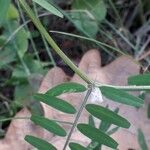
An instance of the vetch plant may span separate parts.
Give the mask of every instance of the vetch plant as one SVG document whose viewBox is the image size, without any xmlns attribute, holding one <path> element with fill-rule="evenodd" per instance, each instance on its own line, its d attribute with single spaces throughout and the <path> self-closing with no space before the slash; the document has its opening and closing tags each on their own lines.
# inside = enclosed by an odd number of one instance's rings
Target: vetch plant
<svg viewBox="0 0 150 150">
<path fill-rule="evenodd" d="M 114 149 L 116 149 L 118 145 L 117 141 L 110 137 L 109 135 L 116 131 L 119 127 L 126 128 L 130 128 L 130 123 L 124 118 L 118 114 L 118 108 L 113 111 L 108 108 L 103 107 L 97 104 L 93 104 L 87 103 L 92 93 L 95 89 L 100 91 L 95 93 L 93 97 L 100 98 L 100 102 L 102 99 L 101 93 L 105 97 L 116 102 L 136 107 L 139 107 L 143 105 L 143 100 L 127 93 L 125 90 L 140 90 L 145 91 L 150 90 L 150 86 L 146 83 L 150 81 L 149 75 L 136 76 L 128 78 L 129 86 L 116 86 L 97 83 L 89 79 L 86 74 L 79 69 L 61 50 L 45 29 L 38 18 L 34 14 L 31 9 L 28 5 L 24 0 L 18 0 L 23 8 L 39 31 L 49 44 L 56 52 L 68 66 L 86 82 L 88 86 L 86 87 L 82 84 L 70 82 L 61 84 L 54 87 L 43 94 L 35 94 L 34 96 L 35 100 L 42 102 L 48 105 L 53 108 L 57 111 L 60 111 L 69 115 L 72 114 L 75 116 L 74 122 L 62 122 L 59 120 L 51 120 L 50 118 L 46 118 L 42 116 L 35 115 L 33 114 L 30 118 L 32 122 L 54 134 L 59 136 L 66 137 L 66 141 L 61 149 L 65 150 L 69 144 L 70 150 L 89 150 L 100 149 L 103 144 Z M 58 98 L 61 94 L 68 93 L 74 93 L 77 92 L 87 92 L 82 103 L 78 110 L 71 104 L 62 99 Z M 56 150 L 55 146 L 42 139 L 35 137 L 31 135 L 27 135 L 25 138 L 26 141 L 35 147 L 40 150 Z M 71 135 L 76 127 L 82 134 L 91 139 L 91 143 L 86 147 L 77 143 L 70 142 Z M 44 8 L 50 10 L 50 12 L 58 16 L 62 17 L 64 15 L 52 5 L 42 0 L 33 0 Z M 86 109 L 89 114 L 89 123 L 78 123 L 80 117 L 82 113 L 83 109 Z M 70 125 L 71 129 L 68 134 L 61 125 L 61 123 L 65 123 Z M 97 118 L 97 119 L 101 120 L 99 127 L 96 127 L 93 117 Z M 108 129 L 112 123 L 117 126 L 111 130 Z"/>
</svg>

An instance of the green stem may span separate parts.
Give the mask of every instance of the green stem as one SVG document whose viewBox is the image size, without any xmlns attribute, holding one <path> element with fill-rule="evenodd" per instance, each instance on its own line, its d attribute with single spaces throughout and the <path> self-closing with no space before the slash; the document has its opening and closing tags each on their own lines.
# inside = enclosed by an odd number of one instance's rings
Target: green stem
<svg viewBox="0 0 150 150">
<path fill-rule="evenodd" d="M 45 48 L 52 63 L 55 68 L 56 66 L 56 64 L 53 57 L 49 47 L 47 43 L 47 42 L 43 36 L 44 35 L 41 35 L 43 43 L 44 43 Z M 35 2 L 33 2 L 33 6 L 36 17 L 38 17 L 38 11 L 37 11 Z"/>
<path fill-rule="evenodd" d="M 48 33 L 41 23 L 37 17 L 35 17 L 35 16 L 31 9 L 28 5 L 24 0 L 19 0 L 20 3 L 25 10 L 28 15 L 31 19 L 34 24 L 42 35 L 44 36 L 47 41 L 55 51 L 63 60 L 65 63 L 66 61 L 66 65 L 67 63 L 69 67 L 77 74 L 86 82 L 89 84 L 93 82 L 87 77 L 85 73 L 81 72 L 79 68 L 75 65 L 74 64 L 61 50 L 55 42 Z"/>
<path fill-rule="evenodd" d="M 72 134 L 77 124 L 81 114 L 85 106 L 90 95 L 92 91 L 92 87 L 89 87 L 89 88 L 83 101 L 80 107 L 76 116 L 72 127 L 67 137 L 65 144 L 63 148 L 63 150 L 65 150 L 70 140 Z"/>
<path fill-rule="evenodd" d="M 128 86 L 116 86 L 105 84 L 100 83 L 96 82 L 98 83 L 95 82 L 95 85 L 96 87 L 100 87 L 105 86 L 114 88 L 119 89 L 130 91 L 139 91 L 146 90 L 150 90 L 150 86 L 138 86 L 134 85 Z"/>
</svg>

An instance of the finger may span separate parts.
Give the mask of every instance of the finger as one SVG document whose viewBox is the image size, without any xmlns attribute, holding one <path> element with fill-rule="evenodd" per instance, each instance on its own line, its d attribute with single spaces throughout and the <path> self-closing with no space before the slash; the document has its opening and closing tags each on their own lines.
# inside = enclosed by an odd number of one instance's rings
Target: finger
<svg viewBox="0 0 150 150">
<path fill-rule="evenodd" d="M 79 64 L 79 66 L 80 70 L 81 70 L 88 75 L 92 73 L 94 73 L 100 68 L 101 64 L 101 60 L 99 51 L 95 49 L 91 49 L 93 50 L 90 50 L 86 53 L 85 54 L 82 58 Z M 73 78 L 72 77 L 72 81 L 80 82 L 84 83 L 82 79 L 75 74 Z"/>
<path fill-rule="evenodd" d="M 118 85 L 125 85 L 127 84 L 127 80 L 128 76 L 138 74 L 139 72 L 140 66 L 135 63 L 134 61 L 129 58 L 125 56 L 122 56 L 118 58 L 114 61 L 102 69 L 102 70 L 106 76 L 108 80 L 109 84 Z"/>
<path fill-rule="evenodd" d="M 66 82 L 68 78 L 67 76 L 62 69 L 58 67 L 55 67 L 51 69 L 44 78 L 39 89 L 39 93 L 44 93 L 48 90 L 54 86 L 63 82 Z"/>
</svg>

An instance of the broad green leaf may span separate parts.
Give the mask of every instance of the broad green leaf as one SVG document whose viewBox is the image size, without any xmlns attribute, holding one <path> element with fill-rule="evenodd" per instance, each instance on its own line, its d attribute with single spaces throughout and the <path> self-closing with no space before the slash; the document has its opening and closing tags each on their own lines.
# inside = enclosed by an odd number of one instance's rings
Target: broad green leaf
<svg viewBox="0 0 150 150">
<path fill-rule="evenodd" d="M 15 39 L 16 46 L 18 53 L 20 56 L 21 57 L 23 57 L 28 48 L 28 35 L 26 31 L 24 30 L 26 29 L 22 29 L 17 33 L 16 37 L 16 41 Z"/>
<path fill-rule="evenodd" d="M 72 8 L 74 9 L 85 10 L 89 11 L 90 14 L 94 16 L 96 20 L 101 21 L 104 19 L 105 19 L 107 10 L 105 4 L 103 0 L 93 0 L 95 1 L 87 0 L 74 0 Z"/>
<path fill-rule="evenodd" d="M 143 100 L 137 97 L 131 95 L 122 90 L 113 88 L 111 87 L 102 86 L 101 88 L 100 86 L 100 89 L 103 95 L 107 98 L 114 101 L 125 104 L 137 107 L 139 107 L 143 105 Z"/>
<path fill-rule="evenodd" d="M 44 140 L 30 135 L 26 135 L 25 140 L 33 146 L 39 150 L 57 150 L 53 145 Z"/>
<path fill-rule="evenodd" d="M 33 77 L 35 77 L 39 75 L 39 74 L 43 74 L 43 70 L 44 71 L 39 61 L 35 60 L 34 58 L 29 55 L 26 54 L 23 59 L 31 74 L 30 76 L 27 75 L 25 71 L 23 66 L 19 64 L 15 66 L 15 70 L 14 68 L 12 75 L 12 80 L 18 82 L 18 83 L 22 82 L 21 83 L 23 82 L 28 83 L 28 78 L 35 76 Z M 37 85 L 35 82 L 34 85 Z"/>
<path fill-rule="evenodd" d="M 86 106 L 86 110 L 95 117 L 103 121 L 105 121 L 109 123 L 111 123 L 124 128 L 128 128 L 130 127 L 130 123 L 124 118 L 120 116 L 116 113 L 112 111 L 107 108 L 105 108 L 99 105 L 91 104 L 87 104 Z"/>
<path fill-rule="evenodd" d="M 33 115 L 32 114 L 31 119 L 36 125 L 38 125 L 47 130 L 50 132 L 51 132 L 59 136 L 66 136 L 66 131 L 57 123 L 56 122 L 43 117 L 41 116 Z"/>
<path fill-rule="evenodd" d="M 90 37 L 95 37 L 97 32 L 98 32 L 98 26 L 96 22 L 89 17 L 86 13 L 82 12 L 83 13 L 79 12 L 71 12 L 70 14 L 69 12 L 71 20 L 76 27 L 76 28 L 82 32 L 86 35 Z"/>
<path fill-rule="evenodd" d="M 53 5 L 49 3 L 45 0 L 32 0 L 35 2 L 40 5 L 40 6 L 44 8 L 53 14 L 62 18 L 63 18 L 63 14 Z"/>
<path fill-rule="evenodd" d="M 22 57 L 23 57 L 26 51 L 27 51 L 28 45 L 28 35 L 25 29 L 23 27 L 22 29 L 17 32 L 17 33 L 9 43 L 7 46 L 7 48 L 8 46 L 10 50 L 11 49 L 13 53 L 16 53 L 17 52 L 21 58 Z M 4 31 L 3 33 L 5 37 L 9 38 L 13 33 L 19 26 L 19 25 L 18 21 L 14 20 L 10 20 L 6 22 L 4 26 Z"/>
<path fill-rule="evenodd" d="M 85 124 L 78 124 L 77 127 L 80 132 L 92 140 L 107 146 L 115 149 L 117 148 L 118 144 L 117 142 L 106 134 L 100 131 L 100 130 L 93 127 L 89 125 Z"/>
<path fill-rule="evenodd" d="M 25 83 L 23 84 L 28 83 L 28 76 L 25 71 L 22 65 L 18 64 L 20 65 L 15 66 L 15 67 L 12 73 L 11 81 L 16 84 L 22 83 L 21 84 L 23 83 Z"/>
<path fill-rule="evenodd" d="M 19 105 L 27 105 L 31 99 L 34 93 L 34 92 L 31 86 L 27 83 L 25 84 L 19 84 L 15 86 L 14 96 L 15 102 L 16 103 Z"/>
<path fill-rule="evenodd" d="M 141 150 L 148 150 L 148 147 L 146 143 L 144 135 L 141 129 L 138 129 L 138 141 L 141 148 Z"/>
<path fill-rule="evenodd" d="M 70 144 L 69 142 L 69 146 L 71 150 L 88 150 L 88 149 L 77 143 L 75 143 L 71 142 Z"/>
<path fill-rule="evenodd" d="M 148 105 L 147 115 L 150 120 L 150 102 Z"/>
<path fill-rule="evenodd" d="M 150 85 L 150 73 L 145 73 L 147 74 L 140 75 L 132 76 L 128 78 L 128 84 L 131 85 L 138 85 L 136 86 L 145 85 Z"/>
<path fill-rule="evenodd" d="M 45 103 L 50 106 L 56 109 L 65 113 L 71 114 L 75 114 L 76 112 L 76 110 L 72 105 L 65 101 L 61 99 L 51 96 L 47 94 L 35 94 L 34 97 L 35 99 L 44 103 Z"/>
<path fill-rule="evenodd" d="M 19 14 L 17 10 L 13 4 L 10 4 L 7 14 L 7 19 L 11 19 L 9 20 L 14 19 L 18 19 L 19 18 Z"/>
<path fill-rule="evenodd" d="M 7 14 L 8 8 L 9 10 L 10 0 L 0 0 L 0 27 L 2 25 L 4 20 L 5 20 Z"/>
<path fill-rule="evenodd" d="M 64 93 L 69 93 L 82 92 L 86 91 L 86 90 L 85 86 L 82 85 L 77 83 L 71 82 L 66 83 L 60 84 L 47 91 L 46 94 L 53 96 L 58 96 Z"/>
<path fill-rule="evenodd" d="M 1 68 L 10 63 L 14 61 L 15 61 L 16 57 L 15 59 L 16 55 L 11 49 L 9 49 L 5 48 L 4 50 L 0 52 L 0 68 Z"/>
</svg>

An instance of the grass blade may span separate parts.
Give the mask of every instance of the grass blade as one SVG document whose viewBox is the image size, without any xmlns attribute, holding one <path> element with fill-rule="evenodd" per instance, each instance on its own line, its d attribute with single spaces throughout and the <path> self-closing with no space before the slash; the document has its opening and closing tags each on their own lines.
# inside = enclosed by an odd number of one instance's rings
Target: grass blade
<svg viewBox="0 0 150 150">
<path fill-rule="evenodd" d="M 32 0 L 35 2 L 40 5 L 40 6 L 44 8 L 53 14 L 59 17 L 63 18 L 63 15 L 56 7 L 49 3 L 45 0 Z"/>
</svg>

